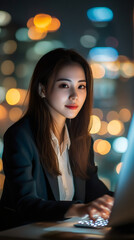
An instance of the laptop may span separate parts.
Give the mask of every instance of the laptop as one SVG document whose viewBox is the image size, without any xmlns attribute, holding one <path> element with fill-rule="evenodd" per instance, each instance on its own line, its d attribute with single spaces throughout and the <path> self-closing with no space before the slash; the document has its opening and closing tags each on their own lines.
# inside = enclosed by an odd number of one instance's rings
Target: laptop
<svg viewBox="0 0 134 240">
<path fill-rule="evenodd" d="M 122 164 L 121 170 L 119 176 L 118 182 L 115 193 L 115 199 L 113 207 L 110 216 L 109 220 L 105 220 L 100 217 L 94 222 L 92 220 L 85 218 L 86 219 L 82 219 L 77 223 L 74 225 L 77 227 L 92 227 L 99 228 L 107 226 L 110 227 L 118 227 L 131 224 L 134 224 L 134 114 L 133 114 L 129 128 L 127 139 L 128 139 L 128 147 L 126 151 L 122 156 L 121 160 Z"/>
</svg>

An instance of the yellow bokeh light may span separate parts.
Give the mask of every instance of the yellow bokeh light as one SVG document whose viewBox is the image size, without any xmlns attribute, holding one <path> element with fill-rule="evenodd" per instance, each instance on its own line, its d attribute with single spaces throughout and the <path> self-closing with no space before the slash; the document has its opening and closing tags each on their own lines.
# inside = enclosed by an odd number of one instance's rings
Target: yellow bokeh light
<svg viewBox="0 0 134 240">
<path fill-rule="evenodd" d="M 6 100 L 9 105 L 15 105 L 19 102 L 20 98 L 20 94 L 18 90 L 19 89 L 12 88 L 8 90 L 6 94 Z"/>
<path fill-rule="evenodd" d="M 98 139 L 94 141 L 93 148 L 94 152 L 98 152 L 97 147 L 98 143 L 102 140 L 100 139 Z"/>
<path fill-rule="evenodd" d="M 122 162 L 121 161 L 118 165 L 117 163 L 116 170 L 117 174 L 119 174 L 122 166 Z"/>
<path fill-rule="evenodd" d="M 99 139 L 95 141 L 94 144 L 94 151 L 100 154 L 100 155 L 104 155 L 108 154 L 111 148 L 111 145 L 108 141 Z"/>
<path fill-rule="evenodd" d="M 17 47 L 17 45 L 16 41 L 12 40 L 10 40 L 6 41 L 3 45 L 3 49 L 4 53 L 8 54 L 12 54 L 16 51 Z"/>
<path fill-rule="evenodd" d="M 15 68 L 15 67 L 14 63 L 10 60 L 5 60 L 1 65 L 1 71 L 3 74 L 4 75 L 9 75 L 13 73 Z"/>
<path fill-rule="evenodd" d="M 0 171 L 4 170 L 3 169 L 3 163 L 1 157 L 0 159 Z"/>
<path fill-rule="evenodd" d="M 29 28 L 28 33 L 29 38 L 33 40 L 39 40 L 45 38 L 47 34 L 47 32 L 45 32 L 38 28 L 34 26 L 33 26 Z"/>
<path fill-rule="evenodd" d="M 104 77 L 105 73 L 105 71 L 104 67 L 100 64 L 96 63 L 93 63 L 90 65 L 92 70 L 93 75 L 93 79 L 94 78 L 98 79 Z"/>
<path fill-rule="evenodd" d="M 103 111 L 101 109 L 97 108 L 93 108 L 92 112 L 94 116 L 95 115 L 98 116 L 102 121 L 103 118 Z"/>
<path fill-rule="evenodd" d="M 106 118 L 108 122 L 112 120 L 119 119 L 119 114 L 115 111 L 110 111 L 110 113 L 109 111 L 106 117 Z"/>
<path fill-rule="evenodd" d="M 11 121 L 15 122 L 21 118 L 19 117 L 21 117 L 23 112 L 22 111 L 20 108 L 16 107 L 12 108 L 9 112 L 9 117 Z"/>
<path fill-rule="evenodd" d="M 96 134 L 98 131 L 99 133 L 99 131 L 101 127 L 101 122 L 99 117 L 95 115 L 91 115 L 91 126 L 90 126 L 89 126 L 90 131 L 89 129 L 91 135 L 92 134 Z M 91 129 L 90 128 L 91 127 Z"/>
<path fill-rule="evenodd" d="M 8 117 L 6 116 L 8 115 L 7 112 L 6 108 L 4 106 L 0 105 L 0 120 L 2 120 Z"/>
<path fill-rule="evenodd" d="M 108 123 L 105 121 L 101 121 L 101 127 L 99 132 L 98 133 L 99 135 L 103 135 L 107 134 L 107 127 Z"/>
<path fill-rule="evenodd" d="M 34 18 L 33 22 L 34 20 L 34 24 L 36 27 L 45 29 L 47 26 L 51 24 L 52 18 L 50 15 L 46 14 L 37 14 Z"/>
<path fill-rule="evenodd" d="M 61 23 L 60 23 L 59 19 L 56 18 L 52 18 L 51 24 L 46 27 L 46 30 L 51 32 L 52 31 L 57 31 L 60 27 Z"/>
<path fill-rule="evenodd" d="M 129 109 L 125 108 L 124 108 L 120 110 L 119 115 L 120 119 L 124 122 L 126 122 L 130 121 L 131 117 L 131 113 Z"/>
<path fill-rule="evenodd" d="M 124 125 L 121 121 L 117 120 L 113 120 L 109 122 L 107 128 L 108 132 L 112 135 L 120 135 L 124 129 Z"/>
</svg>

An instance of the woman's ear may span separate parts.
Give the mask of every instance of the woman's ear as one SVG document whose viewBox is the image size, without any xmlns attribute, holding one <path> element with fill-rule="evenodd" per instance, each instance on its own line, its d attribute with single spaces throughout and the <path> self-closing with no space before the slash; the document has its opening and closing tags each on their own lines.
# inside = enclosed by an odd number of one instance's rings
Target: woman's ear
<svg viewBox="0 0 134 240">
<path fill-rule="evenodd" d="M 45 87 L 40 83 L 39 82 L 38 92 L 41 98 L 45 98 L 46 96 L 45 91 Z"/>
</svg>

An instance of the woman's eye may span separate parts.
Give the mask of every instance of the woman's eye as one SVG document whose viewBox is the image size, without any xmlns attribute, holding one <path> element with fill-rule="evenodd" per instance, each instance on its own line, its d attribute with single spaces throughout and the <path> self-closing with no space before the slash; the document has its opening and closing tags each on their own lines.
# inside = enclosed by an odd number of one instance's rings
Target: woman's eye
<svg viewBox="0 0 134 240">
<path fill-rule="evenodd" d="M 80 84 L 79 89 L 86 89 L 86 86 L 85 85 L 81 85 Z"/>
<path fill-rule="evenodd" d="M 66 84 L 62 84 L 58 87 L 63 88 L 68 88 L 68 85 Z"/>
</svg>

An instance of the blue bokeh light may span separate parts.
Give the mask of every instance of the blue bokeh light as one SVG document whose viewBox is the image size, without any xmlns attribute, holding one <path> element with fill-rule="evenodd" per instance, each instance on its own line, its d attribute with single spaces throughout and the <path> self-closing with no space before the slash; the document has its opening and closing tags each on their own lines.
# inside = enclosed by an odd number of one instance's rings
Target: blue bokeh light
<svg viewBox="0 0 134 240">
<path fill-rule="evenodd" d="M 118 57 L 118 51 L 115 49 L 111 47 L 94 47 L 96 48 L 92 48 L 89 52 L 88 58 L 89 58 L 94 61 L 101 62 L 109 62 L 116 61 Z"/>
<path fill-rule="evenodd" d="M 117 138 L 113 141 L 113 145 L 112 145 L 115 152 L 122 153 L 126 152 L 128 146 L 128 142 L 127 138 L 123 137 L 119 137 Z"/>
<path fill-rule="evenodd" d="M 15 34 L 16 39 L 19 41 L 25 41 L 23 42 L 27 41 L 25 42 L 31 41 L 28 36 L 28 29 L 26 28 L 21 28 L 17 30 Z"/>
<path fill-rule="evenodd" d="M 87 10 L 87 15 L 89 19 L 90 20 L 94 22 L 108 22 L 112 20 L 113 18 L 113 14 L 112 10 L 106 7 L 95 7 Z"/>
</svg>

